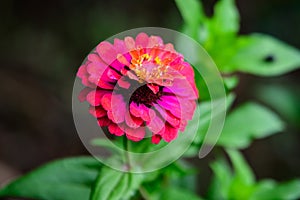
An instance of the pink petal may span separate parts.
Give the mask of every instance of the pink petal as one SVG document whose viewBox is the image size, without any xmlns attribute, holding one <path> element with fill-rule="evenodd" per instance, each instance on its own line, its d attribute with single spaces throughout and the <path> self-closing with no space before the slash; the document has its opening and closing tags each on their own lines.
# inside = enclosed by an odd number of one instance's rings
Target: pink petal
<svg viewBox="0 0 300 200">
<path fill-rule="evenodd" d="M 166 51 L 175 52 L 175 50 L 173 44 L 169 43 L 164 45 L 166 46 L 164 48 Z"/>
<path fill-rule="evenodd" d="M 124 41 L 116 38 L 115 40 L 114 38 L 114 46 L 117 52 L 118 53 L 123 54 L 128 52 L 128 51 L 127 49 Z"/>
<path fill-rule="evenodd" d="M 164 109 L 160 106 L 157 104 L 154 105 L 154 106 L 157 111 L 159 112 L 163 119 L 165 119 L 165 121 L 169 122 L 169 124 L 173 126 L 175 128 L 179 128 L 180 124 L 180 119 L 176 117 L 169 111 Z"/>
<path fill-rule="evenodd" d="M 82 77 L 82 84 L 88 87 L 92 88 L 96 88 L 96 84 L 93 83 L 89 81 L 88 77 L 84 77 L 83 79 Z"/>
<path fill-rule="evenodd" d="M 152 136 L 152 143 L 157 144 L 159 144 L 161 140 L 162 136 L 161 138 L 161 135 L 156 134 Z"/>
<path fill-rule="evenodd" d="M 122 123 L 124 120 L 124 115 L 113 114 L 116 113 L 120 113 L 124 111 L 122 110 L 116 110 L 115 112 L 111 111 L 107 111 L 108 118 L 114 122 L 115 123 Z"/>
<path fill-rule="evenodd" d="M 180 119 L 176 117 L 172 114 L 170 114 L 172 113 L 168 111 L 166 112 L 167 116 L 166 121 L 168 121 L 170 124 L 171 125 L 175 128 L 179 128 L 181 121 Z"/>
<path fill-rule="evenodd" d="M 95 88 L 96 86 L 96 85 L 92 83 L 88 80 L 89 76 L 89 72 L 88 74 L 86 67 L 88 66 L 86 65 L 82 65 L 79 69 L 77 73 L 77 75 L 80 79 L 81 77 L 82 84 L 86 86 L 91 88 Z"/>
<path fill-rule="evenodd" d="M 124 76 L 120 78 L 117 83 L 118 83 L 119 86 L 123 88 L 128 89 L 129 88 L 131 84 L 126 80 Z"/>
<path fill-rule="evenodd" d="M 185 129 L 188 123 L 187 120 L 182 119 L 180 123 L 180 128 L 178 129 L 182 132 L 184 132 Z"/>
<path fill-rule="evenodd" d="M 113 45 L 106 41 L 102 42 L 96 47 L 96 49 L 97 53 L 99 54 L 101 58 L 105 63 L 109 65 L 114 61 L 115 61 L 117 57 L 117 53 Z"/>
<path fill-rule="evenodd" d="M 137 117 L 141 117 L 142 119 L 142 120 L 146 121 L 150 121 L 151 119 L 155 117 L 155 111 L 154 111 L 151 109 L 147 107 L 143 104 L 139 104 L 138 106 L 135 102 L 131 102 L 130 105 L 130 112 L 133 116 Z"/>
<path fill-rule="evenodd" d="M 195 100 L 180 100 L 182 108 L 182 110 L 184 110 L 183 114 L 183 118 L 186 119 L 191 120 L 193 117 L 194 112 L 196 108 L 196 104 Z"/>
<path fill-rule="evenodd" d="M 85 101 L 88 93 L 92 91 L 92 89 L 87 87 L 85 87 L 85 88 L 81 90 L 78 96 L 79 101 L 81 102 Z"/>
<path fill-rule="evenodd" d="M 167 124 L 166 123 L 165 129 L 163 133 L 161 133 L 162 137 L 166 142 L 170 142 L 175 139 L 176 139 L 176 138 L 178 135 L 178 129 L 174 128 L 171 126 Z"/>
<path fill-rule="evenodd" d="M 115 123 L 120 123 L 124 121 L 126 110 L 126 104 L 123 99 L 122 95 L 118 95 L 114 94 L 105 101 L 110 101 L 109 103 L 110 105 L 106 108 L 110 109 L 107 114 L 108 114 L 108 117 Z M 104 100 L 104 97 L 103 98 Z"/>
<path fill-rule="evenodd" d="M 120 136 L 124 135 L 124 132 L 117 124 L 111 123 L 108 127 L 109 132 L 115 135 Z"/>
<path fill-rule="evenodd" d="M 101 88 L 109 90 L 113 90 L 115 86 L 113 85 L 115 84 L 111 83 L 101 80 L 100 79 L 97 83 L 97 86 Z"/>
<path fill-rule="evenodd" d="M 91 62 L 103 62 L 99 56 L 96 54 L 92 53 L 88 55 L 88 60 Z"/>
<path fill-rule="evenodd" d="M 120 54 L 117 55 L 117 60 L 121 63 L 126 66 L 130 66 L 130 62 L 129 62 L 131 58 L 131 55 L 129 59 L 125 57 L 127 56 Z"/>
<path fill-rule="evenodd" d="M 89 64 L 88 63 L 86 70 L 87 68 L 87 72 L 91 75 L 95 74 L 96 75 L 100 77 L 101 77 L 103 73 L 108 66 L 109 65 L 102 63 L 104 62 L 99 62 L 95 63 L 93 62 Z"/>
<path fill-rule="evenodd" d="M 104 126 L 108 126 L 112 123 L 111 122 L 107 117 L 108 116 L 103 116 L 105 117 L 98 118 L 98 121 L 97 119 L 99 126 L 104 127 Z"/>
<path fill-rule="evenodd" d="M 107 74 L 107 76 L 111 79 L 117 80 L 121 78 L 122 76 L 114 70 L 112 69 L 108 69 Z"/>
<path fill-rule="evenodd" d="M 98 104 L 99 106 L 101 102 L 102 107 L 106 110 L 111 111 L 112 109 L 111 102 L 112 94 L 110 93 L 108 93 L 104 95 L 103 96 L 101 99 L 99 104 Z"/>
<path fill-rule="evenodd" d="M 141 110 L 138 105 L 134 102 L 131 102 L 130 105 L 130 112 L 133 116 L 137 117 L 141 117 Z"/>
<path fill-rule="evenodd" d="M 126 133 L 127 138 L 133 141 L 139 141 L 143 139 L 145 135 L 146 134 L 145 129 L 144 127 L 140 127 L 136 129 L 134 129 L 127 127 L 126 129 L 125 127 Z"/>
<path fill-rule="evenodd" d="M 83 78 L 84 76 L 88 75 L 88 73 L 86 69 L 86 65 L 81 65 L 83 66 L 80 66 L 78 70 L 77 75 L 79 78 Z"/>
<path fill-rule="evenodd" d="M 118 71 L 120 71 L 124 66 L 124 64 L 119 62 L 117 59 L 117 56 L 115 59 L 117 60 L 115 60 L 109 65 L 111 66 Z"/>
<path fill-rule="evenodd" d="M 164 130 L 165 124 L 163 120 L 158 116 L 156 115 L 148 124 L 147 122 L 147 126 L 152 133 L 156 134 L 160 132 L 163 132 Z"/>
<path fill-rule="evenodd" d="M 179 118 L 181 118 L 181 110 L 182 110 L 181 106 L 176 97 L 177 96 L 169 96 L 165 95 L 161 97 L 160 100 L 157 100 L 157 103 L 165 109 L 170 111 L 173 115 Z"/>
<path fill-rule="evenodd" d="M 147 47 L 149 40 L 149 38 L 147 34 L 143 33 L 139 33 L 136 37 L 136 42 L 135 40 L 136 44 L 136 47 L 140 46 L 143 47 Z"/>
<path fill-rule="evenodd" d="M 125 120 L 127 125 L 132 128 L 136 128 L 140 127 L 143 122 L 143 120 L 141 118 L 132 116 L 129 112 L 126 112 L 125 116 Z"/>
<path fill-rule="evenodd" d="M 157 85 L 151 84 L 147 84 L 148 88 L 151 89 L 154 94 L 158 94 L 157 93 L 159 90 L 159 86 Z"/>
<path fill-rule="evenodd" d="M 162 46 L 163 44 L 163 42 L 161 38 L 157 36 L 150 36 L 149 38 L 148 47 L 151 48 L 155 46 Z"/>
<path fill-rule="evenodd" d="M 107 115 L 107 111 L 105 110 L 100 106 L 95 107 L 91 106 L 90 106 L 89 110 L 90 114 L 92 114 L 94 117 L 99 118 L 100 118 Z"/>
<path fill-rule="evenodd" d="M 112 89 L 114 88 L 114 84 L 112 84 L 115 80 L 116 79 L 111 79 L 108 75 L 109 70 L 113 70 L 103 63 L 89 63 L 91 64 L 87 65 L 87 70 L 89 74 L 88 80 L 91 82 L 104 89 Z"/>
<path fill-rule="evenodd" d="M 188 80 L 184 79 L 176 79 L 172 82 L 174 83 L 170 86 L 165 87 L 164 86 L 163 91 L 173 92 L 172 93 L 176 95 L 182 96 L 189 99 L 197 99 L 197 92 L 196 94 L 192 86 L 189 82 Z"/>
<path fill-rule="evenodd" d="M 101 104 L 102 98 L 106 93 L 107 95 L 107 91 L 99 90 L 93 90 L 87 95 L 86 99 L 89 103 L 90 105 L 95 106 L 99 106 Z"/>
<path fill-rule="evenodd" d="M 161 101 L 169 105 L 170 107 L 171 110 L 173 108 L 171 107 L 176 107 L 180 106 L 179 104 L 178 97 L 177 97 L 173 95 L 164 95 L 160 97 L 160 101 Z"/>
<path fill-rule="evenodd" d="M 125 37 L 124 41 L 125 43 L 125 45 L 129 51 L 135 48 L 135 42 L 133 38 L 131 37 Z"/>
</svg>

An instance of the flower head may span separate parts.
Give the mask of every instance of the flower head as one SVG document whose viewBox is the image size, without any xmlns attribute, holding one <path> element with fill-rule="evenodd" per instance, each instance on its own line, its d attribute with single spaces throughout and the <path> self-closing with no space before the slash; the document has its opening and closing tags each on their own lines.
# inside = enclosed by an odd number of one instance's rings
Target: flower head
<svg viewBox="0 0 300 200">
<path fill-rule="evenodd" d="M 99 126 L 104 127 L 108 127 L 109 133 L 119 136 L 125 135 L 131 140 L 138 141 L 144 138 L 147 129 L 151 132 L 152 142 L 157 144 L 162 139 L 169 142 L 176 138 L 179 131 L 184 131 L 188 120 L 192 119 L 196 104 L 195 100 L 198 98 L 198 92 L 195 85 L 193 68 L 184 59 L 182 55 L 175 51 L 172 43 L 164 44 L 161 38 L 157 36 L 149 36 L 144 33 L 139 33 L 135 39 L 126 36 L 124 40 L 115 39 L 113 44 L 105 41 L 100 43 L 93 52 L 88 55 L 87 59 L 79 69 L 77 75 L 82 80 L 82 84 L 86 86 L 80 93 L 79 98 L 82 101 L 87 101 L 90 105 L 90 113 L 97 118 Z"/>
</svg>

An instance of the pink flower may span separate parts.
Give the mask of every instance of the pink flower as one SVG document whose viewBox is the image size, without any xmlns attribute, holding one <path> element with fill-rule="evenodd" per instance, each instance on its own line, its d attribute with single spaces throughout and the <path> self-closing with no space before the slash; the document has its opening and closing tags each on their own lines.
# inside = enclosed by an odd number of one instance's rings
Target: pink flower
<svg viewBox="0 0 300 200">
<path fill-rule="evenodd" d="M 97 118 L 99 126 L 104 127 L 108 127 L 109 132 L 117 136 L 126 135 L 129 140 L 138 141 L 145 137 L 147 128 L 151 132 L 152 142 L 156 144 L 162 139 L 167 142 L 174 140 L 177 136 L 179 130 L 184 131 L 188 121 L 192 119 L 196 106 L 196 101 L 198 94 L 194 80 L 194 72 L 189 63 L 185 62 L 183 56 L 175 51 L 172 44 L 164 44 L 161 38 L 157 36 L 149 36 L 144 33 L 139 33 L 135 39 L 126 36 L 124 40 L 115 39 L 113 44 L 105 41 L 100 43 L 93 52 L 88 55 L 87 59 L 79 69 L 77 75 L 82 80 L 82 84 L 86 86 L 80 93 L 79 98 L 82 101 L 87 101 L 90 105 L 90 113 Z"/>
</svg>

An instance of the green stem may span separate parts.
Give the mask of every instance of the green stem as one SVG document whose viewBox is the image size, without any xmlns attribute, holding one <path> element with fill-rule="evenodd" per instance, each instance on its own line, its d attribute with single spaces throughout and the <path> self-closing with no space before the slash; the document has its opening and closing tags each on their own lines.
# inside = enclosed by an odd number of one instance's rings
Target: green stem
<svg viewBox="0 0 300 200">
<path fill-rule="evenodd" d="M 151 200 L 149 193 L 148 193 L 144 187 L 140 186 L 139 189 L 139 191 L 144 200 Z"/>
<path fill-rule="evenodd" d="M 128 171 L 130 171 L 131 167 L 130 151 L 128 150 L 130 149 L 129 146 L 129 142 L 126 136 L 125 135 L 123 139 L 123 143 L 125 154 L 125 162 L 128 166 L 126 167 L 128 167 Z"/>
</svg>

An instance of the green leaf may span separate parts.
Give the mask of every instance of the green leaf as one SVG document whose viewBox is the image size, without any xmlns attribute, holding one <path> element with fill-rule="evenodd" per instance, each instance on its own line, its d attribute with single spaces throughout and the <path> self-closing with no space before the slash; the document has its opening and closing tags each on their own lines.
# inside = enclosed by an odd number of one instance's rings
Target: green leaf
<svg viewBox="0 0 300 200">
<path fill-rule="evenodd" d="M 214 176 L 211 184 L 209 188 L 208 195 L 209 199 L 228 199 L 228 195 L 231 184 L 233 177 L 231 169 L 230 169 L 228 164 L 224 158 L 219 158 L 211 164 L 211 167 L 213 171 Z"/>
<path fill-rule="evenodd" d="M 195 38 L 200 24 L 203 20 L 205 17 L 201 2 L 198 0 L 175 0 L 175 1 L 180 12 L 183 18 L 183 19 L 187 26 L 186 27 L 186 32 L 189 32 L 189 35 Z"/>
<path fill-rule="evenodd" d="M 252 34 L 252 35 L 239 38 L 239 50 L 237 51 L 230 64 L 234 70 L 264 76 L 271 76 L 280 75 L 291 71 L 296 69 L 300 67 L 300 51 L 293 47 L 270 36 L 265 35 L 261 34 Z"/>
<path fill-rule="evenodd" d="M 184 153 L 184 157 L 193 157 L 199 154 L 199 152 L 200 148 L 208 130 L 210 124 L 212 120 L 212 115 L 211 110 L 212 108 L 211 101 L 202 101 L 204 102 L 200 102 L 198 106 L 199 108 L 200 113 L 200 117 L 197 134 L 196 135 L 191 145 L 188 150 Z M 231 106 L 234 101 L 235 97 L 236 96 L 232 93 L 231 93 L 227 95 L 226 100 L 226 109 L 228 110 Z M 193 119 L 190 123 L 195 123 L 197 119 Z"/>
<path fill-rule="evenodd" d="M 298 178 L 297 180 L 293 180 L 288 182 L 276 184 L 275 182 L 270 180 L 268 181 L 264 181 L 260 182 L 256 189 L 256 190 L 251 197 L 250 200 L 262 199 L 267 200 L 272 200 L 276 199 L 285 200 L 295 200 L 300 198 L 300 181 Z"/>
<path fill-rule="evenodd" d="M 195 194 L 187 190 L 186 190 L 179 188 L 173 187 L 169 187 L 171 188 L 164 189 L 164 190 L 160 199 L 169 200 L 182 200 L 186 199 L 191 200 L 200 200 L 202 199 Z"/>
<path fill-rule="evenodd" d="M 250 144 L 253 139 L 266 137 L 270 135 L 278 132 L 283 130 L 284 126 L 283 122 L 279 118 L 275 113 L 268 109 L 258 104 L 254 103 L 246 103 L 236 109 L 231 113 L 230 113 L 225 122 L 224 128 L 218 141 L 218 144 L 222 146 L 236 148 L 245 148 Z"/>
<path fill-rule="evenodd" d="M 196 182 L 197 184 L 196 177 L 197 172 L 196 168 L 192 168 L 189 163 L 182 161 L 184 160 L 179 160 L 166 167 L 161 173 L 166 176 L 169 180 L 168 181 L 172 186 L 191 191 L 196 192 L 196 187 L 197 189 Z"/>
<path fill-rule="evenodd" d="M 228 77 L 224 77 L 223 80 L 226 87 L 227 91 L 230 91 L 234 89 L 238 84 L 239 80 L 237 76 L 232 76 Z"/>
<path fill-rule="evenodd" d="M 211 111 L 212 108 L 211 101 L 202 101 L 204 102 L 200 102 L 198 107 L 199 107 L 200 116 L 199 127 L 197 134 L 193 142 L 197 144 L 198 144 L 202 143 L 208 128 L 211 121 L 212 114 Z M 232 93 L 230 94 L 228 94 L 226 98 L 226 109 L 228 110 L 231 106 L 235 99 L 235 95 Z M 199 151 L 199 147 L 198 145 L 198 149 Z M 187 153 L 191 153 L 193 152 L 189 152 Z M 195 120 L 194 118 L 192 121 Z"/>
<path fill-rule="evenodd" d="M 233 165 L 234 170 L 235 174 L 235 178 L 238 179 L 239 182 L 247 185 L 251 185 L 255 183 L 255 178 L 253 173 L 250 167 L 241 154 L 241 153 L 235 150 L 231 149 L 227 149 L 227 154 L 228 154 Z"/>
<path fill-rule="evenodd" d="M 107 167 L 106 167 L 101 170 L 101 171 L 96 181 L 91 193 L 90 200 L 110 200 L 129 199 L 136 191 L 142 182 L 144 177 L 143 174 L 130 174 L 132 173 L 118 171 Z"/>
<path fill-rule="evenodd" d="M 202 29 L 199 29 L 200 35 L 206 35 L 206 40 L 200 41 L 213 59 L 217 66 L 222 72 L 226 72 L 227 68 L 231 69 L 232 67 L 228 65 L 230 60 L 236 53 L 236 47 L 237 33 L 239 29 L 239 14 L 237 9 L 235 5 L 235 0 L 219 0 L 216 4 L 214 8 L 214 15 L 210 18 L 206 19 Z"/>
<path fill-rule="evenodd" d="M 212 163 L 211 167 L 214 173 L 212 184 L 210 186 L 208 195 L 209 199 L 247 199 L 252 193 L 254 188 L 255 182 L 254 174 L 247 163 L 239 152 L 234 150 L 226 150 L 229 156 L 232 163 L 233 169 L 231 170 L 228 163 L 226 161 L 224 156 L 219 158 L 214 162 Z"/>
<path fill-rule="evenodd" d="M 56 161 L 45 165 L 14 181 L 0 190 L 0 197 L 4 197 L 8 196 L 15 197 L 21 197 L 37 199 L 58 200 L 81 200 L 88 199 L 90 192 L 90 188 L 92 184 L 96 178 L 101 166 L 99 162 L 93 158 L 89 157 L 78 157 L 76 158 L 70 158 Z"/>
<path fill-rule="evenodd" d="M 243 199 L 254 200 L 258 199 L 269 200 L 295 200 L 300 198 L 300 180 L 298 179 L 283 183 L 277 183 L 273 180 L 263 180 L 259 182 L 255 182 L 255 178 L 253 173 L 250 167 L 239 151 L 231 149 L 226 149 L 227 152 L 231 161 L 233 170 L 231 170 L 228 163 L 226 161 L 224 155 L 211 164 L 214 176 L 207 195 L 208 199 L 218 199 L 222 200 L 233 199 Z"/>
<path fill-rule="evenodd" d="M 233 165 L 234 173 L 233 179 L 231 185 L 229 193 L 229 198 L 236 199 L 248 199 L 251 194 L 253 191 L 255 183 L 255 178 L 253 173 L 250 167 L 241 154 L 241 153 L 235 150 L 231 150 L 227 149 L 227 152 Z"/>
<path fill-rule="evenodd" d="M 214 27 L 214 31 L 216 31 L 219 33 L 226 33 L 224 34 L 233 33 L 237 33 L 239 30 L 239 13 L 235 5 L 235 1 L 233 0 L 221 0 L 216 3 L 214 10 L 214 15 L 212 19 L 212 22 Z"/>
</svg>

